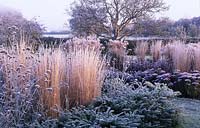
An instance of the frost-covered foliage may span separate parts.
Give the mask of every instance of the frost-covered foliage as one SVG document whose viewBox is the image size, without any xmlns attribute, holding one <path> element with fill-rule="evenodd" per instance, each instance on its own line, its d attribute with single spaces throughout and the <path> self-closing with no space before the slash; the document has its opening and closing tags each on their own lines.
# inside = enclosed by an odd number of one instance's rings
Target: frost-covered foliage
<svg viewBox="0 0 200 128">
<path fill-rule="evenodd" d="M 18 45 L 15 45 L 10 48 L 6 47 L 0 47 L 0 121 L 0 127 L 29 127 L 34 122 L 40 122 L 45 120 L 49 117 L 56 118 L 60 115 L 58 111 L 80 105 L 87 105 L 96 97 L 101 96 L 101 90 L 104 79 L 105 60 L 101 56 L 100 51 L 95 49 L 92 44 L 89 46 L 78 45 L 67 51 L 62 47 L 48 49 L 42 48 L 37 51 L 33 51 L 32 47 L 28 47 L 23 39 Z"/>
<path fill-rule="evenodd" d="M 132 71 L 128 73 L 124 73 L 117 71 L 119 72 L 114 71 L 110 71 L 108 77 L 110 78 L 119 77 L 124 79 L 126 83 L 130 83 L 129 84 L 135 80 L 137 80 L 141 82 L 144 81 L 149 81 L 153 83 L 163 83 L 167 85 L 167 86 L 175 91 L 180 91 L 181 93 L 181 97 L 190 98 L 200 99 L 200 73 L 199 71 L 185 72 L 175 71 L 177 72 L 165 72 L 167 71 L 160 69 L 162 68 L 152 68 L 142 71 Z"/>
<path fill-rule="evenodd" d="M 143 83 L 135 81 L 131 84 L 125 84 L 124 80 L 117 78 L 113 79 L 108 79 L 104 82 L 104 86 L 102 90 L 102 96 L 98 98 L 88 106 L 83 106 L 64 111 L 60 111 L 60 117 L 57 119 L 47 118 L 45 115 L 44 110 L 40 110 L 35 107 L 41 104 L 35 104 L 36 106 L 30 103 L 34 101 L 35 97 L 32 97 L 35 95 L 26 95 L 19 91 L 13 89 L 13 98 L 12 102 L 4 102 L 6 97 L 5 93 L 1 92 L 1 100 L 0 98 L 1 105 L 0 126 L 5 127 L 39 127 L 45 128 L 54 127 L 68 127 L 72 128 L 81 127 L 85 128 L 94 127 L 103 127 L 140 128 L 165 128 L 174 127 L 176 124 L 176 119 L 177 111 L 175 110 L 169 100 L 177 94 L 175 93 L 164 85 L 159 85 L 161 84 L 154 85 L 149 82 L 143 82 Z M 31 86 L 26 91 L 31 91 L 37 93 L 37 87 Z M 135 89 L 136 84 L 138 87 Z"/>
<path fill-rule="evenodd" d="M 142 62 L 141 61 L 133 60 L 134 61 L 130 61 L 129 68 L 128 66 L 127 72 L 132 73 L 139 71 L 144 71 L 150 69 L 157 69 L 159 68 L 163 70 L 168 72 L 172 72 L 173 70 L 173 66 L 170 61 L 164 60 L 159 60 L 155 62 L 151 60 L 146 60 Z"/>
<path fill-rule="evenodd" d="M 77 128 L 75 127 L 91 128 L 95 127 L 99 128 L 103 127 L 132 128 L 173 128 L 176 124 L 176 118 L 177 113 L 170 102 L 170 98 L 174 97 L 176 94 L 171 90 L 164 85 L 159 84 L 155 86 L 148 82 L 142 83 L 138 82 L 134 82 L 140 87 L 135 90 L 132 85 L 125 84 L 122 79 L 117 78 L 115 79 L 110 79 L 106 80 L 104 86 L 103 90 L 103 95 L 95 100 L 93 103 L 88 106 L 84 107 L 84 106 L 72 109 L 68 111 L 61 113 L 61 117 L 57 120 L 47 120 L 41 123 L 34 123 L 34 126 L 39 127 L 64 127 Z"/>
<path fill-rule="evenodd" d="M 17 87 L 11 87 L 13 88 L 8 90 L 8 89 L 6 86 L 1 84 L 0 87 L 0 127 L 6 127 L 4 128 L 15 127 L 28 127 L 28 123 L 38 119 L 42 118 L 45 114 L 43 110 L 38 108 L 42 108 L 42 105 L 41 105 L 37 102 L 38 90 L 36 86 L 31 84 L 31 81 L 29 85 L 28 83 L 24 88 L 23 90 L 16 86 Z"/>
<path fill-rule="evenodd" d="M 0 127 L 26 127 L 47 128 L 51 127 L 55 128 L 60 127 L 82 127 L 86 128 L 91 127 L 125 127 L 134 128 L 173 127 L 176 123 L 176 111 L 173 107 L 170 102 L 171 97 L 175 96 L 175 93 L 164 85 L 158 84 L 155 85 L 148 82 L 132 80 L 127 82 L 126 76 L 131 77 L 132 74 L 121 73 L 120 75 L 115 76 L 116 71 L 109 73 L 109 79 L 104 80 L 105 60 L 101 56 L 98 42 L 91 40 L 91 45 L 80 44 L 84 42 L 89 42 L 89 40 L 71 40 L 76 42 L 70 47 L 66 43 L 66 47 L 51 49 L 40 49 L 40 51 L 33 51 L 31 47 L 26 47 L 24 40 L 22 45 L 16 45 L 16 48 L 10 49 L 2 47 L 0 51 Z M 121 75 L 122 77 L 117 77 Z"/>
<path fill-rule="evenodd" d="M 126 83 L 122 80 L 118 79 L 112 79 L 105 82 L 105 88 L 103 88 L 105 93 L 105 96 L 109 98 L 109 102 L 107 102 L 107 106 L 111 107 L 114 111 L 115 112 L 119 113 L 125 110 L 127 112 L 135 112 L 135 114 L 140 116 L 141 121 L 138 123 L 140 123 L 139 127 L 171 127 L 175 124 L 176 112 L 173 108 L 170 103 L 170 98 L 178 94 L 176 93 L 175 93 L 164 85 L 158 84 L 154 85 L 148 82 L 143 82 L 143 83 L 135 81 L 131 84 L 133 85 L 127 84 L 123 84 Z M 137 89 L 134 88 L 137 86 Z M 103 103 L 105 104 L 105 100 Z"/>
</svg>

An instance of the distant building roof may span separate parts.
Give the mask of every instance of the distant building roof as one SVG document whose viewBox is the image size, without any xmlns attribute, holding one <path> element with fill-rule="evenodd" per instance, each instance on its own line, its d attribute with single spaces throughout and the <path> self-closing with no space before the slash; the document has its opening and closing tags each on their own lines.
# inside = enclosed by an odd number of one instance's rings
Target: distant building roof
<svg viewBox="0 0 200 128">
<path fill-rule="evenodd" d="M 71 38 L 74 36 L 72 34 L 66 33 L 43 33 L 42 35 L 43 37 L 47 37 L 60 38 Z"/>
</svg>

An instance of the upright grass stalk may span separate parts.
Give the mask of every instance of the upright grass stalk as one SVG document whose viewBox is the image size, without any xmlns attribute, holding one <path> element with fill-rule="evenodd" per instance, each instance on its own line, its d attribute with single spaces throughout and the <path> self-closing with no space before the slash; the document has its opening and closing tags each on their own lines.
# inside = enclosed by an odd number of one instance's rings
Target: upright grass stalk
<svg viewBox="0 0 200 128">
<path fill-rule="evenodd" d="M 59 116 L 57 115 L 59 114 L 52 109 L 60 109 L 61 107 L 61 102 L 65 99 L 61 99 L 60 88 L 62 86 L 64 86 L 66 77 L 65 70 L 67 69 L 66 66 L 66 58 L 64 52 L 59 48 L 57 49 L 44 49 L 41 51 L 40 52 L 38 58 L 39 63 L 38 64 L 38 68 L 36 72 L 36 76 L 38 80 L 36 83 L 40 86 L 40 101 L 44 106 L 45 109 L 48 110 L 48 115 L 55 117 Z"/>
<path fill-rule="evenodd" d="M 110 53 L 111 59 L 111 63 L 110 65 L 121 71 L 125 70 L 125 60 L 127 53 L 126 48 L 128 44 L 128 42 L 123 42 L 115 40 L 114 41 L 110 41 L 108 45 L 109 55 Z"/>
<path fill-rule="evenodd" d="M 159 60 L 161 56 L 162 42 L 163 41 L 155 41 L 157 42 L 153 42 L 150 49 L 151 49 L 151 53 L 153 58 L 153 61 L 158 61 Z"/>
<path fill-rule="evenodd" d="M 181 71 L 186 71 L 188 70 L 187 59 L 187 50 L 184 44 L 179 43 L 179 44 L 174 45 L 174 49 L 172 57 L 175 69 L 177 69 Z"/>
<path fill-rule="evenodd" d="M 38 52 L 33 52 L 31 47 L 26 46 L 26 42 L 22 40 L 14 47 L 8 48 L 3 46 L 0 50 L 0 66 L 2 67 L 1 71 L 3 75 L 4 83 L 3 91 L 6 93 L 5 98 L 6 101 L 10 101 L 9 103 L 16 101 L 16 108 L 25 109 L 28 107 L 26 106 L 20 106 L 21 104 L 25 105 L 20 101 L 19 95 L 24 97 L 28 96 L 30 105 L 30 111 L 34 112 L 31 108 L 40 108 L 36 110 L 38 110 L 45 115 L 52 117 L 59 117 L 59 109 L 64 109 L 78 105 L 86 105 L 92 101 L 95 98 L 101 94 L 101 88 L 104 80 L 105 74 L 104 75 L 105 67 L 105 58 L 101 56 L 100 44 L 97 40 L 81 39 L 72 39 L 72 44 L 68 44 L 68 49 L 62 48 L 51 48 L 47 49 L 41 48 Z M 16 117 L 22 118 L 21 114 L 25 116 L 24 112 L 25 110 L 21 113 L 17 110 L 17 115 L 21 115 Z M 35 93 L 37 87 L 38 93 Z"/>
<path fill-rule="evenodd" d="M 137 42 L 136 44 L 135 53 L 138 59 L 138 60 L 143 61 L 145 60 L 145 57 L 148 50 L 148 43 L 146 42 Z"/>
<path fill-rule="evenodd" d="M 95 97 L 100 96 L 101 92 L 101 88 L 104 80 L 105 62 L 105 58 L 104 60 L 101 56 L 101 52 L 100 50 L 96 50 L 96 47 L 91 47 L 90 45 L 86 46 L 82 46 L 81 44 L 77 45 L 74 45 L 74 46 L 71 50 L 67 56 L 68 57 L 67 66 L 67 82 L 69 86 L 67 92 L 69 101 L 69 105 L 70 107 L 78 105 L 85 105 L 91 102 Z"/>
<path fill-rule="evenodd" d="M 165 58 L 169 59 L 173 62 L 174 68 L 174 69 L 179 70 L 183 72 L 189 72 L 195 69 L 197 69 L 198 63 L 198 61 L 197 61 L 200 56 L 198 56 L 198 51 L 196 45 L 190 44 L 185 44 L 182 42 L 177 41 L 173 43 L 166 46 L 165 53 L 164 55 L 166 56 Z"/>
</svg>

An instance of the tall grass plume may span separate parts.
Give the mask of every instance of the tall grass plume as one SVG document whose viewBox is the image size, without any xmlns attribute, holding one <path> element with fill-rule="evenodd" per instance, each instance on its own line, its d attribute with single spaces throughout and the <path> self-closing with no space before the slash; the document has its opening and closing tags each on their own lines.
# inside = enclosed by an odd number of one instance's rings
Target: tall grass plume
<svg viewBox="0 0 200 128">
<path fill-rule="evenodd" d="M 138 60 L 143 61 L 145 60 L 145 57 L 147 52 L 149 48 L 148 47 L 148 43 L 146 42 L 137 42 L 136 44 L 135 53 L 137 57 Z"/>
</svg>

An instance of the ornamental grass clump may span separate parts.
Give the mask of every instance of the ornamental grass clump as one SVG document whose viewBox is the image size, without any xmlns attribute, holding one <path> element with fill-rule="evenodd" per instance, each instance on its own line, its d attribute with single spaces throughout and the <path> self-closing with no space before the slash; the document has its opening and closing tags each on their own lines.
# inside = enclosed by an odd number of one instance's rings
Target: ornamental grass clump
<svg viewBox="0 0 200 128">
<path fill-rule="evenodd" d="M 157 42 L 153 42 L 150 49 L 151 49 L 151 52 L 153 59 L 154 62 L 159 60 L 161 57 L 162 41 L 155 41 Z"/>
<path fill-rule="evenodd" d="M 126 47 L 127 49 L 128 42 L 124 42 L 116 40 L 111 40 L 108 45 L 108 51 L 111 57 L 110 65 L 115 68 L 121 71 L 125 70 L 126 68 L 125 57 L 126 59 L 127 52 Z"/>
<path fill-rule="evenodd" d="M 37 80 L 36 84 L 40 86 L 40 101 L 43 105 L 44 109 L 49 110 L 48 115 L 55 117 L 57 117 L 59 113 L 58 114 L 59 109 L 66 109 L 79 105 L 86 105 L 101 94 L 101 86 L 103 82 L 104 78 L 105 59 L 102 59 L 101 54 L 100 48 L 97 40 L 81 39 L 74 39 L 66 43 L 63 48 L 59 47 L 59 48 L 48 49 L 44 49 L 40 50 L 38 58 L 37 57 L 38 63 L 38 68 L 36 71 Z"/>
<path fill-rule="evenodd" d="M 199 61 L 198 61 L 200 57 L 199 54 L 199 44 L 186 44 L 183 42 L 177 41 L 171 44 L 167 44 L 169 45 L 165 46 L 163 54 L 165 59 L 170 60 L 173 64 L 175 70 L 180 70 L 182 72 L 189 72 L 195 70 L 199 70 Z"/>
<path fill-rule="evenodd" d="M 70 50 L 67 55 L 67 62 L 66 66 L 68 67 L 66 71 L 67 71 L 67 82 L 69 86 L 68 85 L 67 94 L 68 98 L 70 107 L 80 105 L 85 105 L 89 103 L 96 97 L 100 96 L 101 94 L 101 88 L 104 80 L 105 62 L 105 58 L 101 58 L 101 51 L 94 45 L 92 48 L 91 45 L 85 46 L 87 45 L 82 45 L 81 42 L 77 44 L 78 40 L 75 41 L 76 44 L 72 44 L 73 47 L 70 48 Z"/>
<path fill-rule="evenodd" d="M 148 42 L 137 42 L 136 44 L 135 53 L 137 57 L 138 60 L 140 61 L 144 61 L 145 59 L 146 54 L 148 50 Z"/>
<path fill-rule="evenodd" d="M 175 48 L 173 55 L 173 61 L 175 69 L 179 70 L 183 72 L 186 71 L 190 71 L 191 62 L 191 58 L 189 58 L 190 56 L 190 50 L 192 49 L 187 48 L 185 45 L 180 43 L 181 44 L 177 44 L 173 47 Z"/>
<path fill-rule="evenodd" d="M 48 116 L 56 117 L 58 116 L 58 112 L 57 112 L 53 109 L 57 109 L 58 110 L 62 108 L 61 103 L 65 102 L 65 98 L 66 98 L 63 93 L 62 95 L 60 89 L 62 88 L 60 87 L 66 86 L 66 68 L 67 70 L 66 63 L 66 57 L 64 53 L 61 49 L 62 48 L 58 48 L 54 49 L 44 49 L 40 50 L 39 55 L 37 58 L 38 64 L 37 63 L 37 68 L 35 72 L 36 79 L 36 83 L 39 87 L 40 93 L 39 100 L 40 102 L 43 106 L 45 110 L 48 110 L 47 113 Z"/>
<path fill-rule="evenodd" d="M 74 38 L 70 40 L 69 40 L 61 46 L 65 47 L 64 48 L 66 52 L 70 52 L 76 49 L 81 48 L 87 48 L 91 50 L 94 50 L 92 49 L 99 51 L 102 49 L 102 45 L 101 45 L 99 40 L 95 37 L 90 36 L 92 37 L 82 38 Z"/>
<path fill-rule="evenodd" d="M 86 42 L 92 41 L 91 45 L 76 44 L 69 48 L 68 50 L 61 46 L 57 48 L 48 48 L 40 47 L 38 51 L 33 51 L 33 48 L 26 44 L 27 40 L 23 39 L 16 45 L 12 45 L 12 47 L 6 47 L 4 46 L 0 48 L 0 112 L 3 113 L 0 117 L 0 126 L 11 127 L 26 127 L 27 122 L 46 119 L 47 117 L 54 118 L 58 117 L 62 111 L 78 105 L 86 105 L 93 101 L 92 100 L 101 95 L 101 87 L 104 80 L 105 62 L 105 58 L 101 56 L 101 50 L 95 43 L 99 41 L 83 40 Z"/>
<path fill-rule="evenodd" d="M 194 70 L 199 70 L 200 72 L 200 43 L 198 43 L 195 45 L 194 54 L 195 59 L 193 60 L 195 60 L 194 64 L 195 66 Z"/>
</svg>

